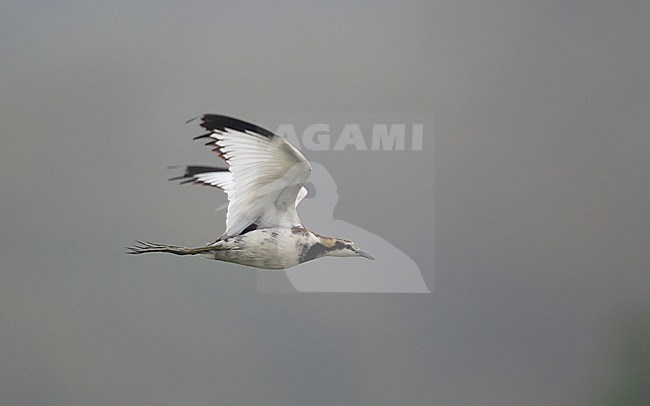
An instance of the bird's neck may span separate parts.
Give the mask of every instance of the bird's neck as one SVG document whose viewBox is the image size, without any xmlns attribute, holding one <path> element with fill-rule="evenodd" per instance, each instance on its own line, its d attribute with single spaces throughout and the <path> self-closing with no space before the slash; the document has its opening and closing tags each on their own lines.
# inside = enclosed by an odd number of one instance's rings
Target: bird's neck
<svg viewBox="0 0 650 406">
<path fill-rule="evenodd" d="M 338 248 L 337 242 L 341 243 L 338 239 L 321 235 L 316 233 L 310 232 L 312 236 L 312 243 L 306 251 L 302 254 L 301 258 L 301 262 L 309 261 L 315 259 L 326 256 L 331 252 Z"/>
<path fill-rule="evenodd" d="M 312 232 L 316 239 L 316 242 L 324 246 L 325 248 L 330 249 L 335 249 L 333 248 L 337 245 L 336 243 L 342 241 L 338 239 L 338 238 L 325 236 L 315 233 Z"/>
</svg>

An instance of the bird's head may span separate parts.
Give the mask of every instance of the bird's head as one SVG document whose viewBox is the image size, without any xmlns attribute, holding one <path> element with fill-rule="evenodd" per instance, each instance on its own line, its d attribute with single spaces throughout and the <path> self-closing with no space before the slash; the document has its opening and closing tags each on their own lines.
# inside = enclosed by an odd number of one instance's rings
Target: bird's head
<svg viewBox="0 0 650 406">
<path fill-rule="evenodd" d="M 331 238 L 323 242 L 327 250 L 325 254 L 326 256 L 347 257 L 355 257 L 357 256 L 366 258 L 374 261 L 374 257 L 361 250 L 357 244 L 353 242 L 348 240 L 335 238 Z"/>
</svg>

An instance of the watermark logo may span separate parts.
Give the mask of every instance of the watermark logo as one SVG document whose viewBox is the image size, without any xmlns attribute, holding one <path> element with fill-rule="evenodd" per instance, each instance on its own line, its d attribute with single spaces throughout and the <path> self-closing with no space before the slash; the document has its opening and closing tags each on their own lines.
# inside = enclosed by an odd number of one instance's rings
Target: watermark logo
<svg viewBox="0 0 650 406">
<path fill-rule="evenodd" d="M 420 269 L 416 262 L 389 241 L 348 221 L 334 218 L 334 213 L 338 200 L 337 186 L 333 177 L 324 166 L 316 162 L 311 162 L 313 172 L 307 187 L 309 191 L 306 199 L 298 206 L 299 214 L 303 223 L 316 232 L 332 236 L 342 236 L 358 243 L 364 251 L 372 254 L 376 260 L 370 261 L 360 258 L 321 258 L 281 272 L 265 271 L 258 271 L 257 279 L 259 292 L 381 292 L 404 293 L 430 293 L 431 291 L 424 280 Z"/>
<path fill-rule="evenodd" d="M 281 272 L 257 271 L 258 292 L 375 292 L 398 293 L 430 293 L 434 287 L 428 285 L 423 276 L 423 269 L 431 276 L 433 263 L 422 269 L 419 265 L 385 236 L 378 235 L 355 224 L 353 215 L 343 214 L 337 206 L 338 196 L 337 182 L 359 181 L 355 177 L 337 175 L 333 176 L 331 171 L 336 172 L 337 162 L 367 168 L 377 163 L 366 154 L 374 151 L 395 152 L 397 161 L 404 159 L 404 166 L 411 166 L 415 153 L 420 160 L 424 157 L 423 152 L 433 148 L 433 114 L 270 114 L 257 116 L 256 120 L 303 152 L 311 164 L 313 170 L 307 186 L 309 193 L 298 207 L 300 218 L 307 228 L 322 235 L 341 237 L 354 241 L 364 250 L 375 257 L 374 262 L 351 257 L 344 260 L 327 257 L 305 263 Z M 375 202 L 375 196 L 359 195 L 356 206 L 371 207 Z M 398 210 L 396 215 L 409 215 L 407 211 Z M 418 238 L 418 230 L 412 230 L 412 238 Z M 396 201 L 404 203 L 403 196 L 396 196 Z M 349 153 L 359 151 L 352 161 Z M 433 211 L 433 198 L 429 214 Z M 434 154 L 425 153 L 432 159 Z M 382 188 L 391 187 L 383 183 Z"/>
</svg>

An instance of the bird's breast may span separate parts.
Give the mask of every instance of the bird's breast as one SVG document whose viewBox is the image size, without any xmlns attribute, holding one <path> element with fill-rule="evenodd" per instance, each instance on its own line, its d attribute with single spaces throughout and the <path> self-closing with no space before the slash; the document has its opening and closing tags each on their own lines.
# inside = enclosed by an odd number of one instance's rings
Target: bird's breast
<svg viewBox="0 0 650 406">
<path fill-rule="evenodd" d="M 277 229 L 270 228 L 254 230 L 241 235 L 231 237 L 221 241 L 216 246 L 214 259 L 242 264 L 259 268 L 280 270 L 292 267 L 302 262 L 305 250 L 315 242 L 315 236 L 303 228 L 298 232 L 293 229 Z"/>
</svg>

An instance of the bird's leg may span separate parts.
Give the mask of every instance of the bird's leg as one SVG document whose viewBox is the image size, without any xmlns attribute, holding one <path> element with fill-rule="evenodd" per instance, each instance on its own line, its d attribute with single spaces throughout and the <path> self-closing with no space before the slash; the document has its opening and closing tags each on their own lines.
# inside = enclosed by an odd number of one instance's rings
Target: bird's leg
<svg viewBox="0 0 650 406">
<path fill-rule="evenodd" d="M 138 254 L 160 252 L 171 253 L 177 255 L 194 255 L 213 250 L 216 248 L 210 245 L 201 247 L 192 248 L 173 245 L 166 245 L 148 242 L 136 241 L 138 243 L 133 246 L 127 248 L 129 254 Z"/>
</svg>

